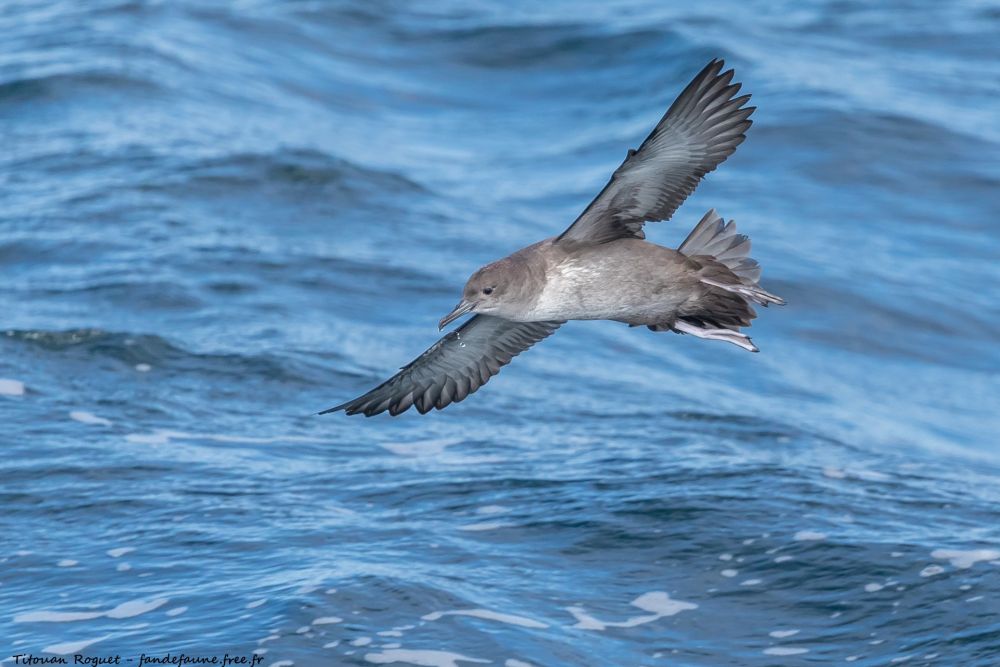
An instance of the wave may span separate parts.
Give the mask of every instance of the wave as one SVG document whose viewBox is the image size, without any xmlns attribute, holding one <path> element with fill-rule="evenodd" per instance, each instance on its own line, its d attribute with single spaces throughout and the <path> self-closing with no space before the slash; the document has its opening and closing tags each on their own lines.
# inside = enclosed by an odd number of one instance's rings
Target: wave
<svg viewBox="0 0 1000 667">
<path fill-rule="evenodd" d="M 317 150 L 300 148 L 283 148 L 270 153 L 237 152 L 172 164 L 168 163 L 168 171 L 158 183 L 145 185 L 145 189 L 153 190 L 200 189 L 217 189 L 228 193 L 234 190 L 265 187 L 279 189 L 284 187 L 308 189 L 317 195 L 331 189 L 343 194 L 377 191 L 397 195 L 404 194 L 412 196 L 429 192 L 423 186 L 396 172 L 369 168 Z"/>
<path fill-rule="evenodd" d="M 18 103 L 36 100 L 49 100 L 69 95 L 103 93 L 111 91 L 125 91 L 148 95 L 160 92 L 162 88 L 156 82 L 117 71 L 77 71 L 46 74 L 37 76 L 16 77 L 0 82 L 0 103 Z"/>
<path fill-rule="evenodd" d="M 97 360 L 114 360 L 131 369 L 147 370 L 154 368 L 170 373 L 223 378 L 238 383 L 263 380 L 312 385 L 326 385 L 352 375 L 327 367 L 328 359 L 340 357 L 336 352 L 306 354 L 286 349 L 280 355 L 265 352 L 251 353 L 196 352 L 185 348 L 158 335 L 114 332 L 96 328 L 79 328 L 58 331 L 21 329 L 10 329 L 0 333 L 0 342 L 13 343 L 30 349 L 36 358 L 53 358 L 61 366 L 73 360 L 91 363 Z"/>
</svg>

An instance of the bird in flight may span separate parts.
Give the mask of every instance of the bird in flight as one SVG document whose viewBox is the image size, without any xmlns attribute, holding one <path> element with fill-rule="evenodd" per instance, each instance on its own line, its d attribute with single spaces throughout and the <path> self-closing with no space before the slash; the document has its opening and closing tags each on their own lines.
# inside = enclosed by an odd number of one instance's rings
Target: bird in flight
<svg viewBox="0 0 1000 667">
<path fill-rule="evenodd" d="M 760 266 L 748 256 L 751 241 L 710 209 L 676 250 L 644 241 L 644 223 L 669 219 L 707 173 L 715 169 L 744 141 L 754 107 L 745 106 L 751 95 L 736 96 L 740 88 L 722 60 L 713 60 L 687 85 L 639 148 L 631 151 L 598 195 L 565 231 L 480 268 L 469 278 L 458 305 L 440 321 L 440 329 L 467 313 L 474 316 L 449 333 L 387 381 L 359 397 L 319 413 L 340 411 L 371 416 L 387 411 L 396 416 L 414 406 L 421 414 L 462 400 L 482 386 L 517 355 L 548 336 L 568 320 L 611 320 L 651 329 L 728 342 L 755 353 L 759 350 L 742 330 L 757 316 L 752 305 L 784 304 L 783 300 L 759 287 Z"/>
</svg>

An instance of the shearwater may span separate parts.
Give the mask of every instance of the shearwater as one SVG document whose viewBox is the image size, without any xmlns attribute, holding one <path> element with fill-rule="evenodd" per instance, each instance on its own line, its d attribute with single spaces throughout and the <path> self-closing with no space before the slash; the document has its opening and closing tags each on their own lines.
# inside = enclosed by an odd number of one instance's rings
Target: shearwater
<svg viewBox="0 0 1000 667">
<path fill-rule="evenodd" d="M 343 410 L 348 414 L 399 414 L 414 406 L 421 414 L 462 400 L 484 384 L 515 356 L 547 337 L 568 320 L 608 320 L 731 343 L 754 353 L 759 350 L 742 330 L 757 316 L 752 305 L 784 304 L 783 300 L 759 287 L 760 266 L 748 256 L 751 241 L 710 209 L 676 250 L 646 242 L 643 230 L 645 222 L 669 219 L 705 176 L 735 151 L 751 124 L 750 94 L 736 97 L 741 84 L 732 82 L 734 70 L 723 71 L 723 60 L 710 62 L 684 89 L 638 149 L 628 151 L 627 157 L 598 195 L 565 231 L 480 268 L 467 280 L 460 303 L 440 321 L 440 329 L 465 314 L 475 315 L 381 385 L 357 398 L 320 413 Z"/>
</svg>

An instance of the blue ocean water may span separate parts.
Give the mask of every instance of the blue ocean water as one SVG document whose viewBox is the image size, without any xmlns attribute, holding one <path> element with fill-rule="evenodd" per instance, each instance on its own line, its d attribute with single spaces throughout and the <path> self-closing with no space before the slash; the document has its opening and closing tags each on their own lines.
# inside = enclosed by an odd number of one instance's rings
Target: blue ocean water
<svg viewBox="0 0 1000 667">
<path fill-rule="evenodd" d="M 265 665 L 644 665 L 1000 665 L 1000 233 L 1000 10 L 990 2 L 569 2 L 529 3 L 132 0 L 8 0 L 0 4 L 0 270 L 0 665 L 14 665 L 14 655 L 112 657 L 258 655 Z M 668 222 L 647 227 L 650 240 L 673 246 L 713 206 L 752 236 L 766 286 L 790 304 L 762 311 L 751 332 L 762 353 L 604 322 L 571 324 L 517 360 L 475 396 L 440 413 L 367 419 L 313 413 L 366 391 L 438 339 L 436 328 L 473 268 L 565 228 L 695 73 L 712 57 L 725 57 L 759 108 L 746 142 Z"/>
</svg>

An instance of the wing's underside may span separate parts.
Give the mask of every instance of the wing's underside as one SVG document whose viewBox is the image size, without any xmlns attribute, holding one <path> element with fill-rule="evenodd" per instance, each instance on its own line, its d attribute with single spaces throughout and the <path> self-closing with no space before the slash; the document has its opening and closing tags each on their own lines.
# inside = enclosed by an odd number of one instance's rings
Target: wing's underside
<svg viewBox="0 0 1000 667">
<path fill-rule="evenodd" d="M 559 242 L 599 244 L 620 238 L 644 238 L 642 228 L 645 222 L 669 219 L 707 173 L 713 170 L 730 155 L 745 138 L 745 133 L 751 124 L 749 117 L 756 108 L 742 106 L 750 100 L 750 95 L 735 97 L 740 88 L 740 83 L 732 83 L 733 70 L 722 72 L 723 60 L 712 60 L 691 82 L 677 98 L 638 150 L 631 152 L 604 188 L 577 219 L 559 238 Z"/>
<path fill-rule="evenodd" d="M 388 410 L 391 415 L 398 415 L 413 406 L 422 414 L 434 408 L 441 409 L 454 402 L 459 402 L 482 386 L 514 357 L 555 331 L 563 322 L 536 322 L 520 323 L 486 315 L 476 315 L 456 330 L 449 333 L 387 381 L 360 397 L 324 411 L 320 414 L 343 410 L 348 414 L 362 414 L 372 416 Z"/>
<path fill-rule="evenodd" d="M 556 242 L 566 244 L 599 244 L 621 238 L 643 238 L 644 222 L 669 219 L 705 176 L 729 156 L 744 139 L 754 107 L 744 106 L 751 96 L 736 97 L 741 85 L 732 83 L 733 70 L 723 71 L 724 61 L 714 59 L 685 88 L 637 151 L 631 151 L 604 188 Z M 476 315 L 455 331 L 449 333 L 387 381 L 360 397 L 320 413 L 339 411 L 370 416 L 387 411 L 394 416 L 414 407 L 422 413 L 460 401 L 474 392 L 516 356 L 555 331 L 563 322 L 555 321 L 518 323 L 486 315 Z"/>
</svg>

